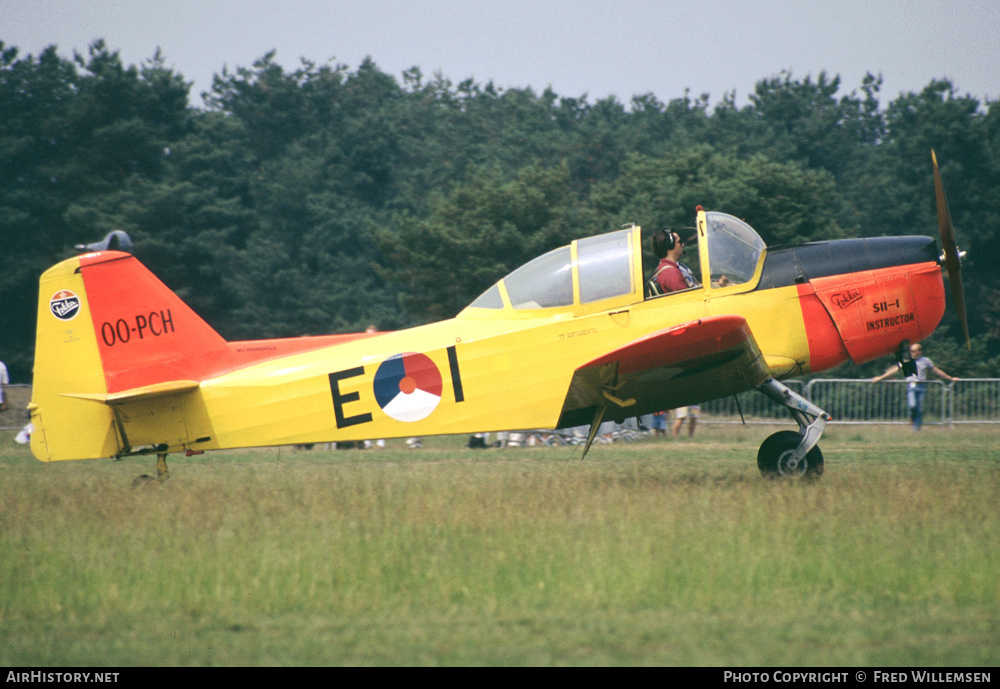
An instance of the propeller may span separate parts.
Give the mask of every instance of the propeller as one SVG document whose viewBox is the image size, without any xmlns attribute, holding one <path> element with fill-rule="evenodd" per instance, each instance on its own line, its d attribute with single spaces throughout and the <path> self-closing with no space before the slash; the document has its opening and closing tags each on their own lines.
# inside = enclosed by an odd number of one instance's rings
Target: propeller
<svg viewBox="0 0 1000 689">
<path fill-rule="evenodd" d="M 932 157 L 935 187 L 937 215 L 944 255 L 944 264 L 948 274 L 953 300 L 960 322 L 967 346 L 971 351 L 971 346 L 966 311 L 963 285 L 961 274 L 961 261 L 964 256 L 964 252 L 959 252 L 954 237 L 954 230 L 946 197 L 935 153 L 932 148 Z"/>
</svg>

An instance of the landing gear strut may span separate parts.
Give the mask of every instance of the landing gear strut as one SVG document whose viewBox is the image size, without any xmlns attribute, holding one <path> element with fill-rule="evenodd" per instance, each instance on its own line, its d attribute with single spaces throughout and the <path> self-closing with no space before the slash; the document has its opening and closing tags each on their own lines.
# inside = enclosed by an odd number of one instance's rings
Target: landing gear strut
<svg viewBox="0 0 1000 689">
<path fill-rule="evenodd" d="M 773 378 L 769 378 L 756 389 L 778 403 L 787 407 L 799 426 L 799 432 L 789 431 L 780 431 L 768 437 L 762 444 L 758 452 L 758 468 L 765 478 L 818 479 L 822 474 L 824 469 L 822 453 L 817 445 L 830 415 Z"/>
</svg>

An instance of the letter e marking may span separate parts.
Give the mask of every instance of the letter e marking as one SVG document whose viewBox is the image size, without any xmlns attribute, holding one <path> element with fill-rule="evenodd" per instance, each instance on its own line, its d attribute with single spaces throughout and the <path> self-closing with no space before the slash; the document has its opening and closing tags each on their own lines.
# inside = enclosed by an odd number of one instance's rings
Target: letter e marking
<svg viewBox="0 0 1000 689">
<path fill-rule="evenodd" d="M 354 368 L 329 374 L 329 378 L 335 414 L 337 428 L 344 428 L 372 421 L 373 417 L 371 413 L 364 413 L 349 417 L 344 416 L 344 403 L 353 402 L 360 400 L 360 393 L 356 391 L 344 394 L 339 391 L 339 381 L 349 378 L 363 375 L 364 371 L 363 365 Z"/>
</svg>

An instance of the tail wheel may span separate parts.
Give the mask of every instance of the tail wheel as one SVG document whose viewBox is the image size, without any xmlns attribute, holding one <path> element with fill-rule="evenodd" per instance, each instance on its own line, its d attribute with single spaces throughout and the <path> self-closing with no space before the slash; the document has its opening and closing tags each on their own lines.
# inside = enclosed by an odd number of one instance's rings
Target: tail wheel
<svg viewBox="0 0 1000 689">
<path fill-rule="evenodd" d="M 823 456 L 818 446 L 813 447 L 800 462 L 795 460 L 795 451 L 802 441 L 802 435 L 793 431 L 780 431 L 766 438 L 758 452 L 758 468 L 765 478 L 778 478 L 814 480 L 822 476 L 824 469 Z"/>
</svg>

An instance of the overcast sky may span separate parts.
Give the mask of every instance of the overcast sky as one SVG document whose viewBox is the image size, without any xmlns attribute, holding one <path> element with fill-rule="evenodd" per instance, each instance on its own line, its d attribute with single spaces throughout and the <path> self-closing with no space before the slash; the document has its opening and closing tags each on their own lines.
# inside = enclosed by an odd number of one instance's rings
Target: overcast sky
<svg viewBox="0 0 1000 689">
<path fill-rule="evenodd" d="M 918 92 L 934 78 L 950 78 L 959 92 L 985 100 L 1000 100 L 1000 0 L 148 0 L 0 0 L 0 42 L 18 47 L 22 58 L 54 43 L 67 59 L 99 37 L 128 64 L 141 64 L 160 48 L 167 64 L 193 83 L 193 103 L 223 67 L 248 66 L 274 48 L 277 61 L 291 71 L 299 66 L 301 56 L 320 64 L 332 60 L 354 69 L 369 55 L 382 71 L 399 78 L 403 71 L 417 65 L 428 78 L 439 72 L 456 84 L 467 78 L 505 88 L 531 86 L 537 93 L 550 86 L 562 97 L 588 96 L 590 102 L 613 95 L 626 104 L 633 95 L 652 93 L 662 101 L 708 93 L 713 104 L 732 91 L 741 105 L 759 80 L 790 70 L 796 80 L 822 72 L 841 76 L 844 94 L 858 89 L 866 72 L 884 75 L 883 106 L 902 92 Z"/>
</svg>

